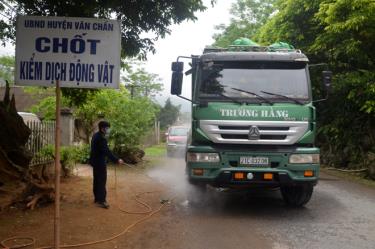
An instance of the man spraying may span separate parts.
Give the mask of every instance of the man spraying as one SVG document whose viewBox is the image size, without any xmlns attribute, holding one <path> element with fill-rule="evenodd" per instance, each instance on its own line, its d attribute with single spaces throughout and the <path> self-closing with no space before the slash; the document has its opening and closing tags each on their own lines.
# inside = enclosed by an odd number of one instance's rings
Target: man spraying
<svg viewBox="0 0 375 249">
<path fill-rule="evenodd" d="M 123 160 L 118 158 L 110 151 L 106 137 L 108 137 L 110 132 L 110 124 L 106 121 L 101 121 L 98 125 L 99 131 L 94 134 L 91 141 L 90 164 L 93 168 L 93 191 L 95 199 L 95 203 L 102 208 L 110 208 L 106 200 L 106 187 L 107 175 L 106 156 L 113 162 L 119 164 L 124 164 Z"/>
</svg>

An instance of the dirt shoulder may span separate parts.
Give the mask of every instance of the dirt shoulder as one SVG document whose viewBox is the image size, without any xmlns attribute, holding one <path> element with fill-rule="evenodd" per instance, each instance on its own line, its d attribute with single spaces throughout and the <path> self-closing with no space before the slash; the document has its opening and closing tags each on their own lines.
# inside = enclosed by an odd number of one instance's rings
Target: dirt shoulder
<svg viewBox="0 0 375 249">
<path fill-rule="evenodd" d="M 339 178 L 344 179 L 351 182 L 358 183 L 365 186 L 375 188 L 375 180 L 370 180 L 372 179 L 365 178 L 365 173 L 352 173 L 339 171 L 325 168 L 326 167 L 321 167 L 321 172 L 322 172 L 327 175 L 334 176 Z"/>
<path fill-rule="evenodd" d="M 91 166 L 84 165 L 79 167 L 78 175 L 67 179 L 63 179 L 61 185 L 63 198 L 61 204 L 61 240 L 63 244 L 74 244 L 104 239 L 108 238 L 117 234 L 136 221 L 141 219 L 146 215 L 127 214 L 121 211 L 116 207 L 116 203 L 114 181 L 114 167 L 109 167 L 108 181 L 107 185 L 108 197 L 108 201 L 111 205 L 111 208 L 107 210 L 96 207 L 93 202 L 92 191 L 92 187 Z M 34 210 L 19 210 L 14 208 L 0 214 L 0 240 L 10 237 L 19 236 L 32 237 L 36 239 L 36 246 L 53 245 L 53 224 L 54 206 L 51 204 L 47 206 L 37 208 Z M 141 196 L 141 199 L 149 204 L 153 209 L 157 209 L 160 205 L 160 199 L 167 198 L 164 187 L 144 174 L 145 166 L 141 166 L 132 169 L 125 167 L 119 167 L 117 171 L 118 187 L 118 204 L 124 209 L 132 211 L 141 211 L 146 209 L 136 202 L 133 197 L 136 194 L 144 192 L 152 192 Z M 150 222 L 157 220 L 160 216 L 160 213 L 154 215 L 151 219 L 140 224 L 135 227 L 127 234 L 123 235 L 118 239 L 108 242 L 96 245 L 85 246 L 80 248 L 127 248 L 127 237 L 140 230 Z"/>
</svg>

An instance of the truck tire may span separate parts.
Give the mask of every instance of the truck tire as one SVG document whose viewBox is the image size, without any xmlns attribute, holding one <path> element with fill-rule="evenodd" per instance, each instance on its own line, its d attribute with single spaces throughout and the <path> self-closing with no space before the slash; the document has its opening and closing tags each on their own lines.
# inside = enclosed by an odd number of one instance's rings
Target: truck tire
<svg viewBox="0 0 375 249">
<path fill-rule="evenodd" d="M 281 188 L 281 192 L 284 202 L 288 205 L 294 207 L 300 207 L 305 205 L 310 199 L 312 195 L 313 191 L 313 185 L 309 184 L 302 184 L 304 185 L 286 186 L 282 186 Z"/>
</svg>

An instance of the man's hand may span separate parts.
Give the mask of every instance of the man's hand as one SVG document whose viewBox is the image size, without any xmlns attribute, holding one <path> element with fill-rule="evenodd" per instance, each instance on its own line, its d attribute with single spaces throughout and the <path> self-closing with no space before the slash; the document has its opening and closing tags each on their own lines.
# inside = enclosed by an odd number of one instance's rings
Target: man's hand
<svg viewBox="0 0 375 249">
<path fill-rule="evenodd" d="M 119 159 L 118 162 L 118 164 L 124 164 L 124 161 L 121 159 Z"/>
</svg>

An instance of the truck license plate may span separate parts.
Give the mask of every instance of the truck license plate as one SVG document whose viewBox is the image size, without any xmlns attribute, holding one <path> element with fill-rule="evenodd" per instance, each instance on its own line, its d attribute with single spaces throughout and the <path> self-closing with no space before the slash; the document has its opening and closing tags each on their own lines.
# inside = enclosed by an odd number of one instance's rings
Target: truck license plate
<svg viewBox="0 0 375 249">
<path fill-rule="evenodd" d="M 269 164 L 269 158 L 265 157 L 240 157 L 240 164 L 245 165 L 263 166 L 265 166 Z"/>
</svg>

